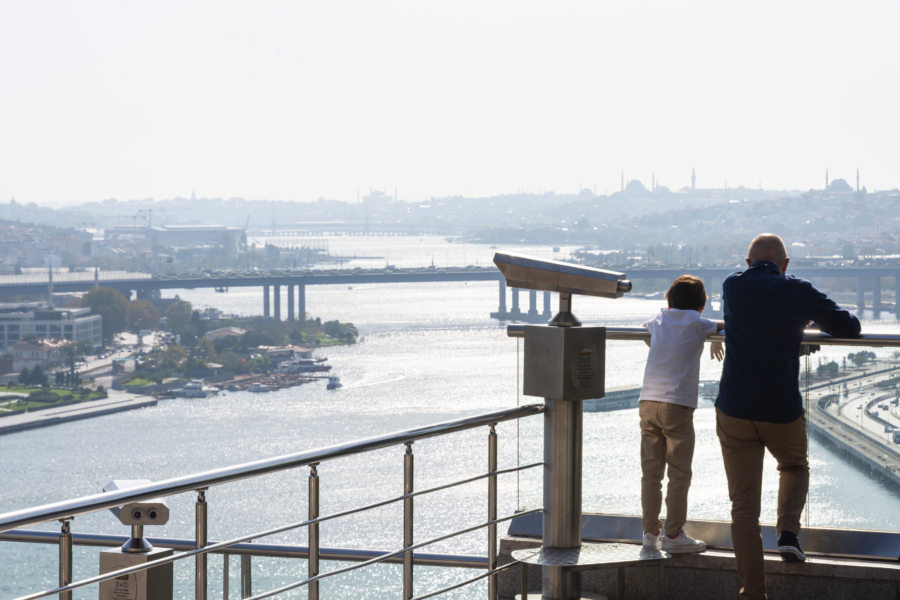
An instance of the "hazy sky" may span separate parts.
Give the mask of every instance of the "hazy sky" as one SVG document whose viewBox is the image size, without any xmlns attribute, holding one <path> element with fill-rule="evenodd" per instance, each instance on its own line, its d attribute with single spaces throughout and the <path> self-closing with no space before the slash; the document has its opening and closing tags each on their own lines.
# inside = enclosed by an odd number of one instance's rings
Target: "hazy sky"
<svg viewBox="0 0 900 600">
<path fill-rule="evenodd" d="M 587 187 L 602 193 L 618 190 L 620 172 L 649 186 L 654 169 L 660 183 L 674 189 L 689 185 L 691 168 L 696 167 L 698 187 L 736 186 L 801 189 L 824 186 L 825 169 L 855 184 L 856 168 L 870 191 L 900 187 L 900 52 L 897 40 L 900 2 L 766 1 L 747 2 L 697 1 L 351 1 L 63 1 L 0 0 L 0 200 L 59 205 L 110 198 L 167 198 L 190 195 L 309 201 L 322 197 L 351 201 L 372 189 L 397 190 L 401 201 L 448 195 L 488 195 L 519 191 L 571 193 Z"/>
</svg>

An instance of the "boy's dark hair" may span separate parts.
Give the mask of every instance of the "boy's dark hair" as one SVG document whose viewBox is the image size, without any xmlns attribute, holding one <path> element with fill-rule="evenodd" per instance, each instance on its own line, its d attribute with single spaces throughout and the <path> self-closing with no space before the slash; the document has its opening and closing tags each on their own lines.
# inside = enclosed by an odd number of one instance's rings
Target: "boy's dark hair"
<svg viewBox="0 0 900 600">
<path fill-rule="evenodd" d="M 681 275 L 673 281 L 665 295 L 669 308 L 700 311 L 705 306 L 707 299 L 704 284 L 699 278 L 689 275 Z"/>
</svg>

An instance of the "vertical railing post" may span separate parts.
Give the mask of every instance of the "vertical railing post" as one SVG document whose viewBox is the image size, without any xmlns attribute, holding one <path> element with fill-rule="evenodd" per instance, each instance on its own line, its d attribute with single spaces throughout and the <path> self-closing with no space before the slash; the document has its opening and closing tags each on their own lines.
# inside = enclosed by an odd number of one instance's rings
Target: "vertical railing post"
<svg viewBox="0 0 900 600">
<path fill-rule="evenodd" d="M 73 561 L 73 542 L 70 527 L 70 520 L 62 520 L 61 530 L 59 537 L 59 585 L 62 587 L 72 583 Z M 67 591 L 59 593 L 59 600 L 71 600 L 72 596 L 72 591 Z"/>
<path fill-rule="evenodd" d="M 208 507 L 205 496 L 205 490 L 197 490 L 198 494 L 195 509 L 195 524 L 196 540 L 195 547 L 198 549 L 205 547 L 208 543 L 207 512 Z M 208 556 L 206 553 L 196 554 L 195 561 L 195 596 L 196 600 L 206 600 L 207 594 L 207 568 Z"/>
<path fill-rule="evenodd" d="M 230 592 L 229 588 L 230 566 L 230 554 L 224 552 L 223 557 L 223 600 L 228 600 Z"/>
<path fill-rule="evenodd" d="M 252 556 L 248 554 L 241 554 L 241 598 L 248 598 L 252 596 Z"/>
<path fill-rule="evenodd" d="M 317 462 L 309 465 L 310 470 L 308 484 L 308 516 L 310 521 L 319 518 L 319 477 L 317 473 Z M 311 578 L 319 574 L 319 522 L 312 522 L 309 527 L 308 537 L 309 541 L 308 576 Z M 319 580 L 309 582 L 308 595 L 309 600 L 318 600 L 319 594 Z"/>
<path fill-rule="evenodd" d="M 488 572 L 494 571 L 497 566 L 497 526 L 494 522 L 497 518 L 497 465 L 498 459 L 496 425 L 491 423 L 488 444 L 488 470 L 489 474 L 488 483 L 488 530 Z M 492 573 L 488 580 L 488 600 L 497 600 L 497 580 L 496 575 Z"/>
<path fill-rule="evenodd" d="M 404 490 L 403 515 L 404 519 L 403 528 L 403 546 L 409 548 L 414 542 L 414 508 L 412 494 L 414 486 L 413 474 L 414 460 L 412 449 L 412 442 L 406 442 L 406 448 L 404 458 Z M 404 553 L 403 562 L 403 600 L 410 600 L 413 596 L 413 550 L 408 550 Z"/>
</svg>

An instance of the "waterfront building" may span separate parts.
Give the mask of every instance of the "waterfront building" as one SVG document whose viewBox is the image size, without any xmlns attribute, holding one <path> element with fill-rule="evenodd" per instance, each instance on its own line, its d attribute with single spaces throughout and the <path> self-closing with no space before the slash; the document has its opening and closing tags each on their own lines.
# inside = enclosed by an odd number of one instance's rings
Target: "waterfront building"
<svg viewBox="0 0 900 600">
<path fill-rule="evenodd" d="M 13 347 L 14 362 L 13 363 L 13 371 L 20 371 L 24 368 L 31 369 L 39 365 L 43 368 L 60 366 L 65 359 L 65 348 L 73 343 L 69 340 L 47 339 L 35 339 L 27 341 L 19 341 Z"/>
<path fill-rule="evenodd" d="M 87 308 L 54 308 L 44 303 L 18 303 L 14 304 L 0 304 L 0 351 L 9 349 L 27 337 L 33 336 L 39 339 L 69 340 L 76 343 L 83 340 L 89 340 L 94 347 L 102 347 L 102 316 L 93 313 Z"/>
</svg>

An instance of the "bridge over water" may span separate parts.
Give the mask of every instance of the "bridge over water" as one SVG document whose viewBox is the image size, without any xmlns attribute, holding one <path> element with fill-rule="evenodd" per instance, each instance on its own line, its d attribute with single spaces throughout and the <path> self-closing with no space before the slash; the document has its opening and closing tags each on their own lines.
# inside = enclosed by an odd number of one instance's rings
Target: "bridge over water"
<svg viewBox="0 0 900 600">
<path fill-rule="evenodd" d="M 120 272 L 58 272 L 23 275 L 0 276 L 0 298 L 18 295 L 40 296 L 51 290 L 57 292 L 84 292 L 97 285 L 113 288 L 130 297 L 150 298 L 153 292 L 158 290 L 209 288 L 225 290 L 236 287 L 261 287 L 263 315 L 281 320 L 282 287 L 286 292 L 286 319 L 305 318 L 306 287 L 313 285 L 357 285 L 371 283 L 400 283 L 498 281 L 498 309 L 490 315 L 497 319 L 542 321 L 550 317 L 553 310 L 550 292 L 544 292 L 540 311 L 536 291 L 528 289 L 528 310 L 523 310 L 520 304 L 520 289 L 507 290 L 504 279 L 495 267 L 469 267 L 460 268 L 318 270 L 220 275 L 155 276 L 144 273 Z M 850 279 L 855 281 L 857 310 L 871 309 L 877 319 L 882 311 L 893 311 L 900 319 L 900 302 L 897 302 L 900 267 L 802 267 L 791 267 L 789 273 L 817 282 L 828 278 Z M 702 278 L 712 294 L 720 290 L 722 280 L 736 269 L 729 268 L 705 268 L 665 267 L 627 270 L 627 277 L 633 281 L 653 279 L 667 282 L 687 272 Z M 881 293 L 887 284 L 893 289 L 895 301 L 892 305 L 884 304 Z"/>
</svg>

